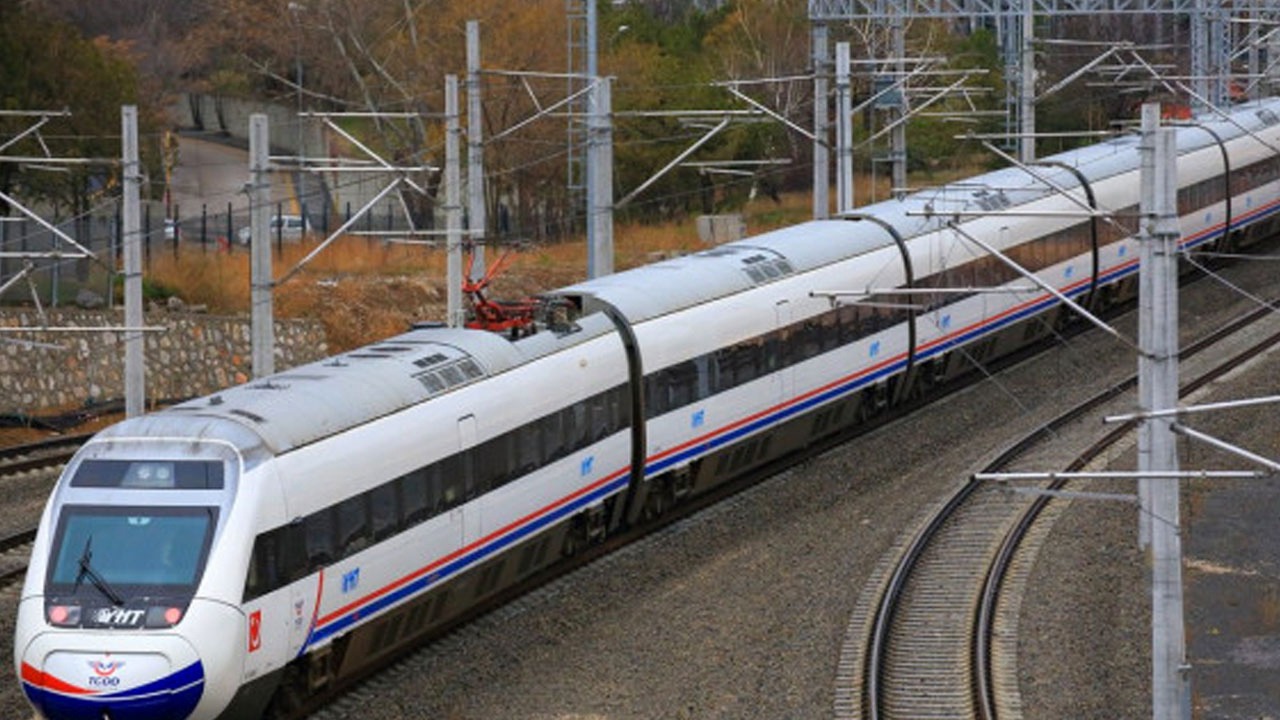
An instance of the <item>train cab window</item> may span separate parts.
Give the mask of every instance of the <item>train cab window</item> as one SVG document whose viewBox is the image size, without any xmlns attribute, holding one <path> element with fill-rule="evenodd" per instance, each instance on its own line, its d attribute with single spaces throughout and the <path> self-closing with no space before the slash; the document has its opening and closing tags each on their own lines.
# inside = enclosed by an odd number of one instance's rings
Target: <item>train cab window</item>
<svg viewBox="0 0 1280 720">
<path fill-rule="evenodd" d="M 334 562 L 336 558 L 334 543 L 333 523 L 331 509 L 327 508 L 307 516 L 304 521 L 304 530 L 305 544 L 309 570 L 314 570 Z"/>
<path fill-rule="evenodd" d="M 96 592 L 104 585 L 129 596 L 150 594 L 162 587 L 166 593 L 194 590 L 202 574 L 216 523 L 217 509 L 210 507 L 143 507 L 66 505 L 60 510 L 53 536 L 46 590 L 51 595 L 75 595 Z M 97 578 L 94 583 L 86 582 L 84 567 L 90 565 Z"/>
<path fill-rule="evenodd" d="M 375 542 L 383 540 L 396 532 L 398 525 L 396 483 L 386 483 L 368 492 L 373 538 Z"/>
<path fill-rule="evenodd" d="M 428 485 L 428 473 L 430 468 L 413 471 L 399 478 L 397 483 L 399 487 L 401 504 L 400 523 L 402 529 L 406 529 L 427 519 L 430 515 L 434 504 L 430 497 Z"/>
<path fill-rule="evenodd" d="M 338 557 L 347 557 L 367 547 L 370 539 L 370 528 L 367 496 L 361 493 L 338 504 L 336 508 Z"/>
<path fill-rule="evenodd" d="M 217 490 L 224 488 L 223 465 L 221 461 L 189 460 L 158 461 L 150 460 L 100 460 L 90 459 L 82 462 L 71 481 L 71 487 L 146 489 Z"/>
</svg>

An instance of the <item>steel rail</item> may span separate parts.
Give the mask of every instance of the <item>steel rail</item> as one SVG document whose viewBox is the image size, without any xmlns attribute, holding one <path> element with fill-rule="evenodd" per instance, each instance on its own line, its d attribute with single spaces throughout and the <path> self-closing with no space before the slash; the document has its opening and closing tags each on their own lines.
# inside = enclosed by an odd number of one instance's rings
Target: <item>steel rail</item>
<svg viewBox="0 0 1280 720">
<path fill-rule="evenodd" d="M 889 640 L 899 608 L 905 597 L 907 582 L 918 568 L 924 555 L 941 530 L 974 495 L 983 483 L 972 479 L 956 491 L 916 533 L 900 556 L 876 606 L 864 655 L 862 700 L 866 718 L 877 720 L 885 716 L 883 699 Z M 994 720 L 997 715 L 991 668 L 991 640 L 1000 585 L 1022 540 L 1052 498 L 1039 497 L 1023 513 L 991 560 L 983 582 L 980 605 L 974 610 L 970 660 L 974 674 L 974 701 L 982 720 Z M 986 466 L 982 472 L 997 472 L 1045 438 L 1053 437 L 1059 429 L 1136 386 L 1137 375 L 1131 376 L 1087 399 L 1019 439 Z M 1228 323 L 1186 347 L 1179 356 L 1189 358 L 1272 313 L 1269 308 L 1261 308 Z M 1183 392 L 1191 392 L 1280 341 L 1278 332 L 1186 385 Z M 1071 465 L 1080 467 L 1132 429 L 1121 425 Z M 1056 490 L 1066 481 L 1049 486 Z"/>
</svg>

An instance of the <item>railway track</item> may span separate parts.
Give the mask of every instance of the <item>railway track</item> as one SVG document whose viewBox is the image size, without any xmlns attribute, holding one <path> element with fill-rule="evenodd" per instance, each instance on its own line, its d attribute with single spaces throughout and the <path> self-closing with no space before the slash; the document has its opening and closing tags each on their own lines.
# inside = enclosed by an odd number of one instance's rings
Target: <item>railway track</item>
<svg viewBox="0 0 1280 720">
<path fill-rule="evenodd" d="M 972 717 L 987 720 L 1020 716 L 1016 676 L 1007 677 L 1011 658 L 997 658 L 996 628 L 1001 614 L 1001 592 L 1025 540 L 1052 501 L 1052 496 L 1017 494 L 972 479 L 957 490 L 912 537 L 878 587 L 874 602 L 865 604 L 855 616 L 842 657 L 837 680 L 836 717 L 874 720 Z M 981 470 L 1000 473 L 1075 423 L 1113 402 L 1122 401 L 1137 388 L 1134 375 L 1023 437 Z M 1266 336 L 1223 360 L 1207 361 L 1180 390 L 1184 397 L 1261 353 L 1280 344 L 1280 331 L 1270 331 Z M 1184 362 L 1275 315 L 1269 308 L 1252 312 L 1186 347 L 1180 356 Z M 1080 469 L 1131 434 L 1133 427 L 1115 427 L 1067 464 L 1067 471 Z M 1068 489 L 1063 480 L 1041 486 L 1050 491 Z"/>
<path fill-rule="evenodd" d="M 34 443 L 15 446 L 0 449 L 0 483 L 8 476 L 26 472 L 52 469 L 65 464 L 82 444 L 89 438 L 91 434 L 76 434 L 57 437 Z"/>
<path fill-rule="evenodd" d="M 62 467 L 88 438 L 90 434 L 74 434 L 29 444 L 0 448 L 0 489 L 9 487 L 20 478 L 41 475 L 54 478 Z M 38 517 L 29 519 L 30 525 L 0 536 L 0 590 L 21 580 L 26 570 L 31 545 L 36 535 L 35 521 Z"/>
</svg>

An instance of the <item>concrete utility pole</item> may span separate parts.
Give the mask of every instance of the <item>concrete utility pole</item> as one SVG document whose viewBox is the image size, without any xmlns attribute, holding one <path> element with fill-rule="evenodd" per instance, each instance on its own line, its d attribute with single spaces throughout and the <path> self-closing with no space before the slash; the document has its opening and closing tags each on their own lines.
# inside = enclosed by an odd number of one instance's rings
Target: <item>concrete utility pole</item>
<svg viewBox="0 0 1280 720">
<path fill-rule="evenodd" d="M 1034 46 L 1034 3 L 1030 0 L 1024 0 L 1022 21 L 1021 76 L 1019 91 L 1019 115 L 1020 125 L 1019 160 L 1025 164 L 1034 163 L 1036 154 L 1035 85 L 1036 78 Z"/>
<path fill-rule="evenodd" d="M 261 378 L 274 373 L 274 344 L 273 289 L 269 224 L 270 226 L 269 132 L 268 117 L 264 114 L 252 114 L 250 118 L 249 136 L 250 144 L 250 185 L 251 293 L 251 349 L 253 378 Z"/>
<path fill-rule="evenodd" d="M 467 132 L 468 168 L 467 178 L 468 198 L 468 236 L 471 242 L 473 253 L 471 266 L 465 270 L 469 280 L 479 280 L 485 273 L 484 241 L 487 225 L 487 209 L 485 199 L 483 149 L 483 124 L 480 74 L 481 58 L 480 30 L 478 21 L 472 20 L 466 23 L 467 82 L 468 122 Z"/>
<path fill-rule="evenodd" d="M 137 106 L 122 106 L 123 168 L 124 172 L 122 220 L 123 254 L 124 258 L 125 348 L 124 362 L 125 372 L 125 408 L 127 417 L 137 417 L 145 411 L 145 364 L 143 323 L 140 203 L 140 189 L 142 181 L 138 147 Z"/>
<path fill-rule="evenodd" d="M 837 214 L 841 215 L 854 211 L 853 141 L 852 132 L 852 107 L 850 65 L 851 59 L 849 42 L 838 42 L 836 48 L 836 95 L 837 117 L 836 123 L 837 171 Z"/>
<path fill-rule="evenodd" d="M 613 208 L 614 198 L 612 176 L 613 164 L 612 139 L 611 79 L 596 76 L 592 78 L 593 84 L 589 97 L 587 173 L 588 230 L 588 278 L 596 278 L 611 274 L 614 268 L 613 227 Z"/>
<path fill-rule="evenodd" d="M 813 219 L 825 219 L 829 217 L 829 153 L 828 149 L 829 119 L 827 105 L 828 83 L 826 75 L 828 63 L 828 27 L 821 23 L 814 23 L 811 27 L 811 37 L 814 79 L 814 130 L 813 153 Z"/>
<path fill-rule="evenodd" d="M 1142 412 L 1154 412 L 1176 408 L 1178 387 L 1178 317 L 1177 256 L 1180 233 L 1177 209 L 1176 135 L 1170 128 L 1160 129 L 1160 106 L 1149 102 L 1142 109 L 1141 227 L 1140 236 L 1139 399 Z M 1185 653 L 1179 507 L 1178 463 L 1172 416 L 1146 418 L 1139 429 L 1138 472 L 1153 475 L 1139 480 L 1140 516 L 1140 542 L 1147 552 L 1151 564 L 1153 717 L 1157 720 L 1190 719 L 1190 683 Z M 1172 477 L 1158 478 L 1160 472 L 1170 472 Z"/>
<path fill-rule="evenodd" d="M 460 176 L 460 142 L 461 128 L 458 103 L 458 78 L 454 75 L 447 75 L 445 93 L 446 136 L 445 195 L 447 266 L 447 322 L 450 327 L 461 327 L 465 322 L 461 305 L 462 265 L 462 218 Z"/>
<path fill-rule="evenodd" d="M 891 111 L 891 120 L 892 124 L 890 157 L 891 161 L 891 196 L 898 199 L 907 193 L 907 158 L 906 119 L 908 112 L 905 79 L 906 75 L 905 62 L 906 47 L 905 38 L 905 20 L 901 13 L 893 13 L 890 20 L 894 62 L 893 82 L 900 84 L 895 94 L 896 100 Z"/>
</svg>

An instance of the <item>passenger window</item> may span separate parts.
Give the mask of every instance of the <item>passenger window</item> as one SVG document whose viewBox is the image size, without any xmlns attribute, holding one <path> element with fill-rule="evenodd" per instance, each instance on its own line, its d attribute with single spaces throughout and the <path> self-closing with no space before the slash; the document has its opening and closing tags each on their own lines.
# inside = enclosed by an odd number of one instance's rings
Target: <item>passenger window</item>
<svg viewBox="0 0 1280 720">
<path fill-rule="evenodd" d="M 554 412 L 540 421 L 543 430 L 542 435 L 544 440 L 542 464 L 547 464 L 556 460 L 567 454 L 566 441 L 563 424 L 563 414 L 559 412 Z"/>
<path fill-rule="evenodd" d="M 604 394 L 597 394 L 589 399 L 591 438 L 592 442 L 602 439 L 608 435 L 610 431 L 607 402 Z"/>
<path fill-rule="evenodd" d="M 401 501 L 401 528 L 406 529 L 425 520 L 429 515 L 431 506 L 427 483 L 427 472 L 423 470 L 416 470 L 399 478 Z"/>
<path fill-rule="evenodd" d="M 646 415 L 650 418 L 660 416 L 668 410 L 668 400 L 665 390 L 662 385 L 662 373 L 660 372 L 646 377 Z"/>
<path fill-rule="evenodd" d="M 380 541 L 392 535 L 396 532 L 398 522 L 395 483 L 386 483 L 374 489 L 369 493 L 373 538 L 375 542 Z"/>
<path fill-rule="evenodd" d="M 244 600 L 250 600 L 272 591 L 281 586 L 279 569 L 277 565 L 277 533 L 273 531 L 256 536 L 244 592 Z"/>
<path fill-rule="evenodd" d="M 488 488 L 488 479 L 478 476 L 476 469 L 476 447 L 455 456 L 455 466 L 457 470 L 457 474 L 463 490 L 463 500 L 469 500 L 485 492 Z M 514 459 L 510 453 L 498 461 L 505 463 L 509 473 L 509 468 Z M 507 447 L 511 446 L 509 441 Z"/>
<path fill-rule="evenodd" d="M 443 483 L 442 479 L 444 462 L 440 461 L 426 468 L 426 493 L 429 516 L 433 516 L 443 511 Z"/>
<path fill-rule="evenodd" d="M 615 398 L 616 418 L 616 431 L 631 426 L 631 398 L 628 386 L 624 385 L 614 389 L 611 394 Z"/>
<path fill-rule="evenodd" d="M 473 465 L 477 471 L 477 475 L 485 486 L 499 486 L 510 480 L 514 476 L 513 466 L 516 460 L 515 455 L 515 433 L 507 433 L 485 442 L 474 455 Z"/>
<path fill-rule="evenodd" d="M 361 494 L 344 501 L 337 506 L 338 532 L 338 545 L 341 557 L 346 557 L 358 552 L 368 546 L 370 534 L 367 495 Z"/>
<path fill-rule="evenodd" d="M 280 540 L 278 547 L 280 558 L 279 564 L 282 574 L 282 582 L 286 584 L 291 583 L 306 576 L 309 571 L 304 522 L 295 521 L 278 529 Z"/>
<path fill-rule="evenodd" d="M 851 304 L 842 306 L 837 309 L 837 313 L 840 335 L 839 341 L 841 345 L 849 344 L 857 340 L 860 336 L 859 328 L 858 309 L 856 305 Z"/>
<path fill-rule="evenodd" d="M 580 449 L 590 444 L 591 430 L 588 418 L 588 405 L 592 399 L 588 398 L 576 403 L 567 410 L 567 415 L 571 418 L 567 428 L 570 437 L 574 438 L 574 449 Z"/>
<path fill-rule="evenodd" d="M 713 355 L 702 355 L 692 361 L 693 369 L 696 379 L 696 391 L 695 400 L 701 400 L 710 396 L 715 386 L 715 367 Z M 627 401 L 628 423 L 630 426 L 630 397 L 626 395 L 626 388 L 623 386 L 622 390 Z"/>
<path fill-rule="evenodd" d="M 541 441 L 539 424 L 535 422 L 524 426 L 519 429 L 517 434 L 518 440 L 519 460 L 518 474 L 527 474 L 537 469 L 541 455 L 540 446 Z"/>
<path fill-rule="evenodd" d="M 331 563 L 335 560 L 333 525 L 330 509 L 326 508 L 306 517 L 304 524 L 305 544 L 309 570 L 314 570 Z"/>
<path fill-rule="evenodd" d="M 440 464 L 440 479 L 441 497 L 440 508 L 446 510 L 460 504 L 463 500 L 463 494 L 465 489 L 461 469 L 462 465 L 460 457 L 454 456 L 447 459 Z"/>
<path fill-rule="evenodd" d="M 671 408 L 677 409 L 688 405 L 696 401 L 697 385 L 698 381 L 696 365 L 690 360 L 669 368 L 668 379 L 670 384 L 671 400 Z M 618 392 L 613 394 L 619 405 L 623 405 L 623 399 Z"/>
</svg>

